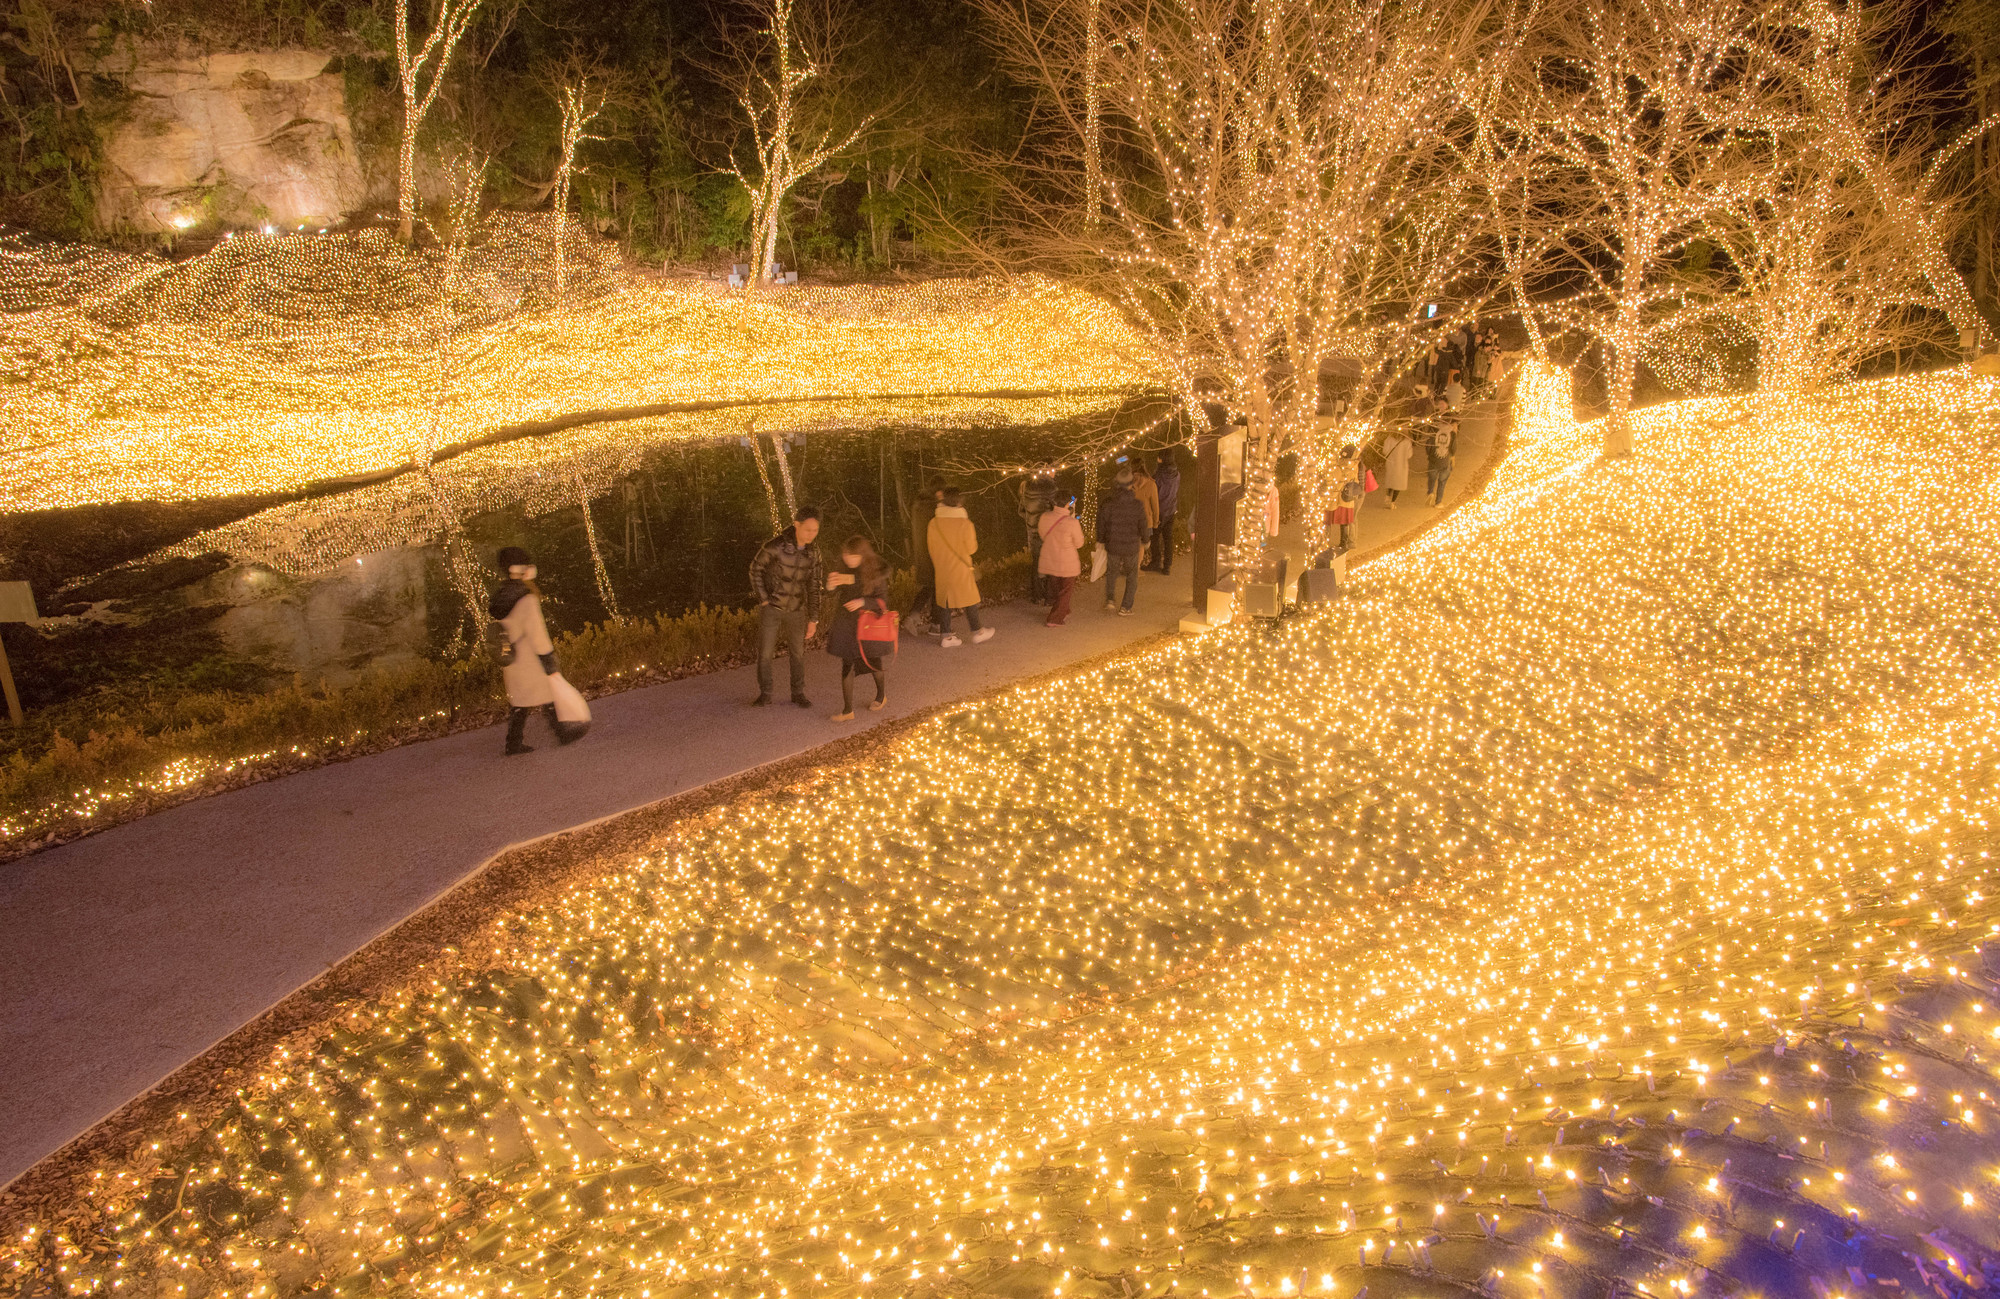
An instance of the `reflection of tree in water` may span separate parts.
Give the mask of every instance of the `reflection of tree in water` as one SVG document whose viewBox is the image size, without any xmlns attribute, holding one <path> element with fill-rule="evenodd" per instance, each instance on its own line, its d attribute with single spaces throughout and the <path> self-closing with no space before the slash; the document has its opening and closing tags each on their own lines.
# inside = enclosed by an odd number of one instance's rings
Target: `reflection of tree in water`
<svg viewBox="0 0 2000 1299">
<path fill-rule="evenodd" d="M 754 436 L 661 447 L 646 453 L 638 467 L 561 508 L 529 516 L 505 509 L 482 514 L 468 533 L 481 555 L 517 543 L 536 557 L 553 616 L 563 630 L 615 616 L 677 614 L 699 605 L 741 605 L 750 599 L 748 564 L 757 547 L 773 533 L 773 506 L 783 518 L 796 506 L 813 505 L 822 510 L 822 543 L 829 555 L 849 536 L 864 535 L 897 571 L 913 566 L 924 541 L 917 526 L 924 488 L 936 478 L 962 487 L 986 557 L 1002 558 L 1026 544 L 1015 491 L 1022 468 L 1045 460 L 1064 465 L 1063 484 L 1083 496 L 1088 488 L 1086 465 L 1131 445 L 1165 445 L 1176 439 L 1177 427 L 1156 403 L 1134 403 L 1110 417 L 1062 422 L 1033 428 L 933 430 L 903 427 L 854 432 Z"/>
</svg>

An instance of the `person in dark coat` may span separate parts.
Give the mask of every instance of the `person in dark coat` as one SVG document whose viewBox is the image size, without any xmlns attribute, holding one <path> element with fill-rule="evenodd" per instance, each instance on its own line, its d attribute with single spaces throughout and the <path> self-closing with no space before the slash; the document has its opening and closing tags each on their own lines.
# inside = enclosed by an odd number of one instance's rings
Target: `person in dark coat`
<svg viewBox="0 0 2000 1299">
<path fill-rule="evenodd" d="M 841 660 L 842 711 L 831 718 L 835 721 L 853 720 L 853 683 L 857 675 L 872 675 L 877 694 L 869 709 L 878 711 L 886 705 L 886 662 L 870 659 L 858 637 L 862 613 L 881 613 L 887 610 L 888 569 L 865 536 L 850 537 L 842 547 L 843 570 L 828 575 L 828 589 L 844 591 L 829 631 L 827 651 Z"/>
<path fill-rule="evenodd" d="M 1150 542 L 1148 570 L 1164 574 L 1170 573 L 1174 550 L 1174 528 L 1181 477 L 1173 449 L 1169 447 L 1160 451 L 1153 477 L 1159 494 L 1159 522 Z"/>
<path fill-rule="evenodd" d="M 794 524 L 762 545 L 750 565 L 750 579 L 759 615 L 759 645 L 757 667 L 759 695 L 751 702 L 758 707 L 770 703 L 773 677 L 772 665 L 778 640 L 782 634 L 791 658 L 790 679 L 792 701 L 801 708 L 813 706 L 805 693 L 805 642 L 816 633 L 816 611 L 825 583 L 825 565 L 814 543 L 820 527 L 819 511 L 809 507 L 798 511 Z"/>
<path fill-rule="evenodd" d="M 1098 540 L 1106 547 L 1108 562 L 1105 577 L 1106 612 L 1116 608 L 1122 617 L 1133 613 L 1140 562 L 1151 533 L 1143 504 L 1135 496 L 1133 488 L 1134 476 L 1129 468 L 1121 468 L 1116 476 L 1112 493 L 1101 505 L 1098 514 Z M 1114 595 L 1120 573 L 1126 577 L 1122 608 Z"/>
</svg>

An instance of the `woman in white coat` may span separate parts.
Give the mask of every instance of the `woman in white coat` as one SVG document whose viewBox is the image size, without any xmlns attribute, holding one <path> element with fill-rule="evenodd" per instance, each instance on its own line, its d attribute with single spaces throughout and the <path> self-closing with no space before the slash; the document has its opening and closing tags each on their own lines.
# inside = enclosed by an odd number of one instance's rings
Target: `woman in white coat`
<svg viewBox="0 0 2000 1299">
<path fill-rule="evenodd" d="M 1412 455 L 1412 442 L 1401 430 L 1392 428 L 1387 431 L 1382 448 L 1383 470 L 1380 481 L 1385 493 L 1387 508 L 1395 510 L 1397 500 L 1401 493 L 1408 488 L 1409 466 Z"/>
<path fill-rule="evenodd" d="M 489 613 L 499 624 L 511 652 L 502 672 L 510 709 L 505 752 L 510 756 L 534 751 L 523 740 L 529 715 L 541 710 L 560 744 L 567 744 L 582 736 L 584 727 L 557 721 L 553 676 L 557 671 L 554 649 L 542 612 L 539 590 L 535 583 L 537 570 L 527 553 L 517 546 L 500 550 L 497 565 L 507 576 L 489 602 Z"/>
</svg>

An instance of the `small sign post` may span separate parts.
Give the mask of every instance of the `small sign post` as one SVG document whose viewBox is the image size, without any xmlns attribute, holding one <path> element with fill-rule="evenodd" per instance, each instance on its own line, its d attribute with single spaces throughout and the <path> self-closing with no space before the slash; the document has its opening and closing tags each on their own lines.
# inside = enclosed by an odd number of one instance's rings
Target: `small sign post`
<svg viewBox="0 0 2000 1299">
<path fill-rule="evenodd" d="M 39 619 L 29 583 L 22 581 L 0 582 L 0 623 L 17 622 L 33 624 Z M 4 696 L 11 724 L 18 727 L 24 723 L 24 716 L 5 651 L 4 641 L 0 641 L 0 690 L 4 690 Z"/>
</svg>

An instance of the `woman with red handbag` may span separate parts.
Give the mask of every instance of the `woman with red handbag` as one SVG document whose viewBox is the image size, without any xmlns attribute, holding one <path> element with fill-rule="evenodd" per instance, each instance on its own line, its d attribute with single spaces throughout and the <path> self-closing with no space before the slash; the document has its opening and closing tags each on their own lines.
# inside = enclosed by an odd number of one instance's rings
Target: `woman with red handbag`
<svg viewBox="0 0 2000 1299">
<path fill-rule="evenodd" d="M 828 590 L 845 586 L 853 588 L 843 601 L 828 634 L 827 652 L 841 659 L 842 712 L 833 716 L 832 721 L 852 721 L 854 677 L 866 673 L 874 678 L 877 698 L 868 707 L 878 711 L 886 705 L 886 665 L 896 648 L 896 621 L 887 604 L 888 570 L 867 538 L 856 535 L 843 544 L 841 557 L 847 571 L 828 574 Z"/>
</svg>

